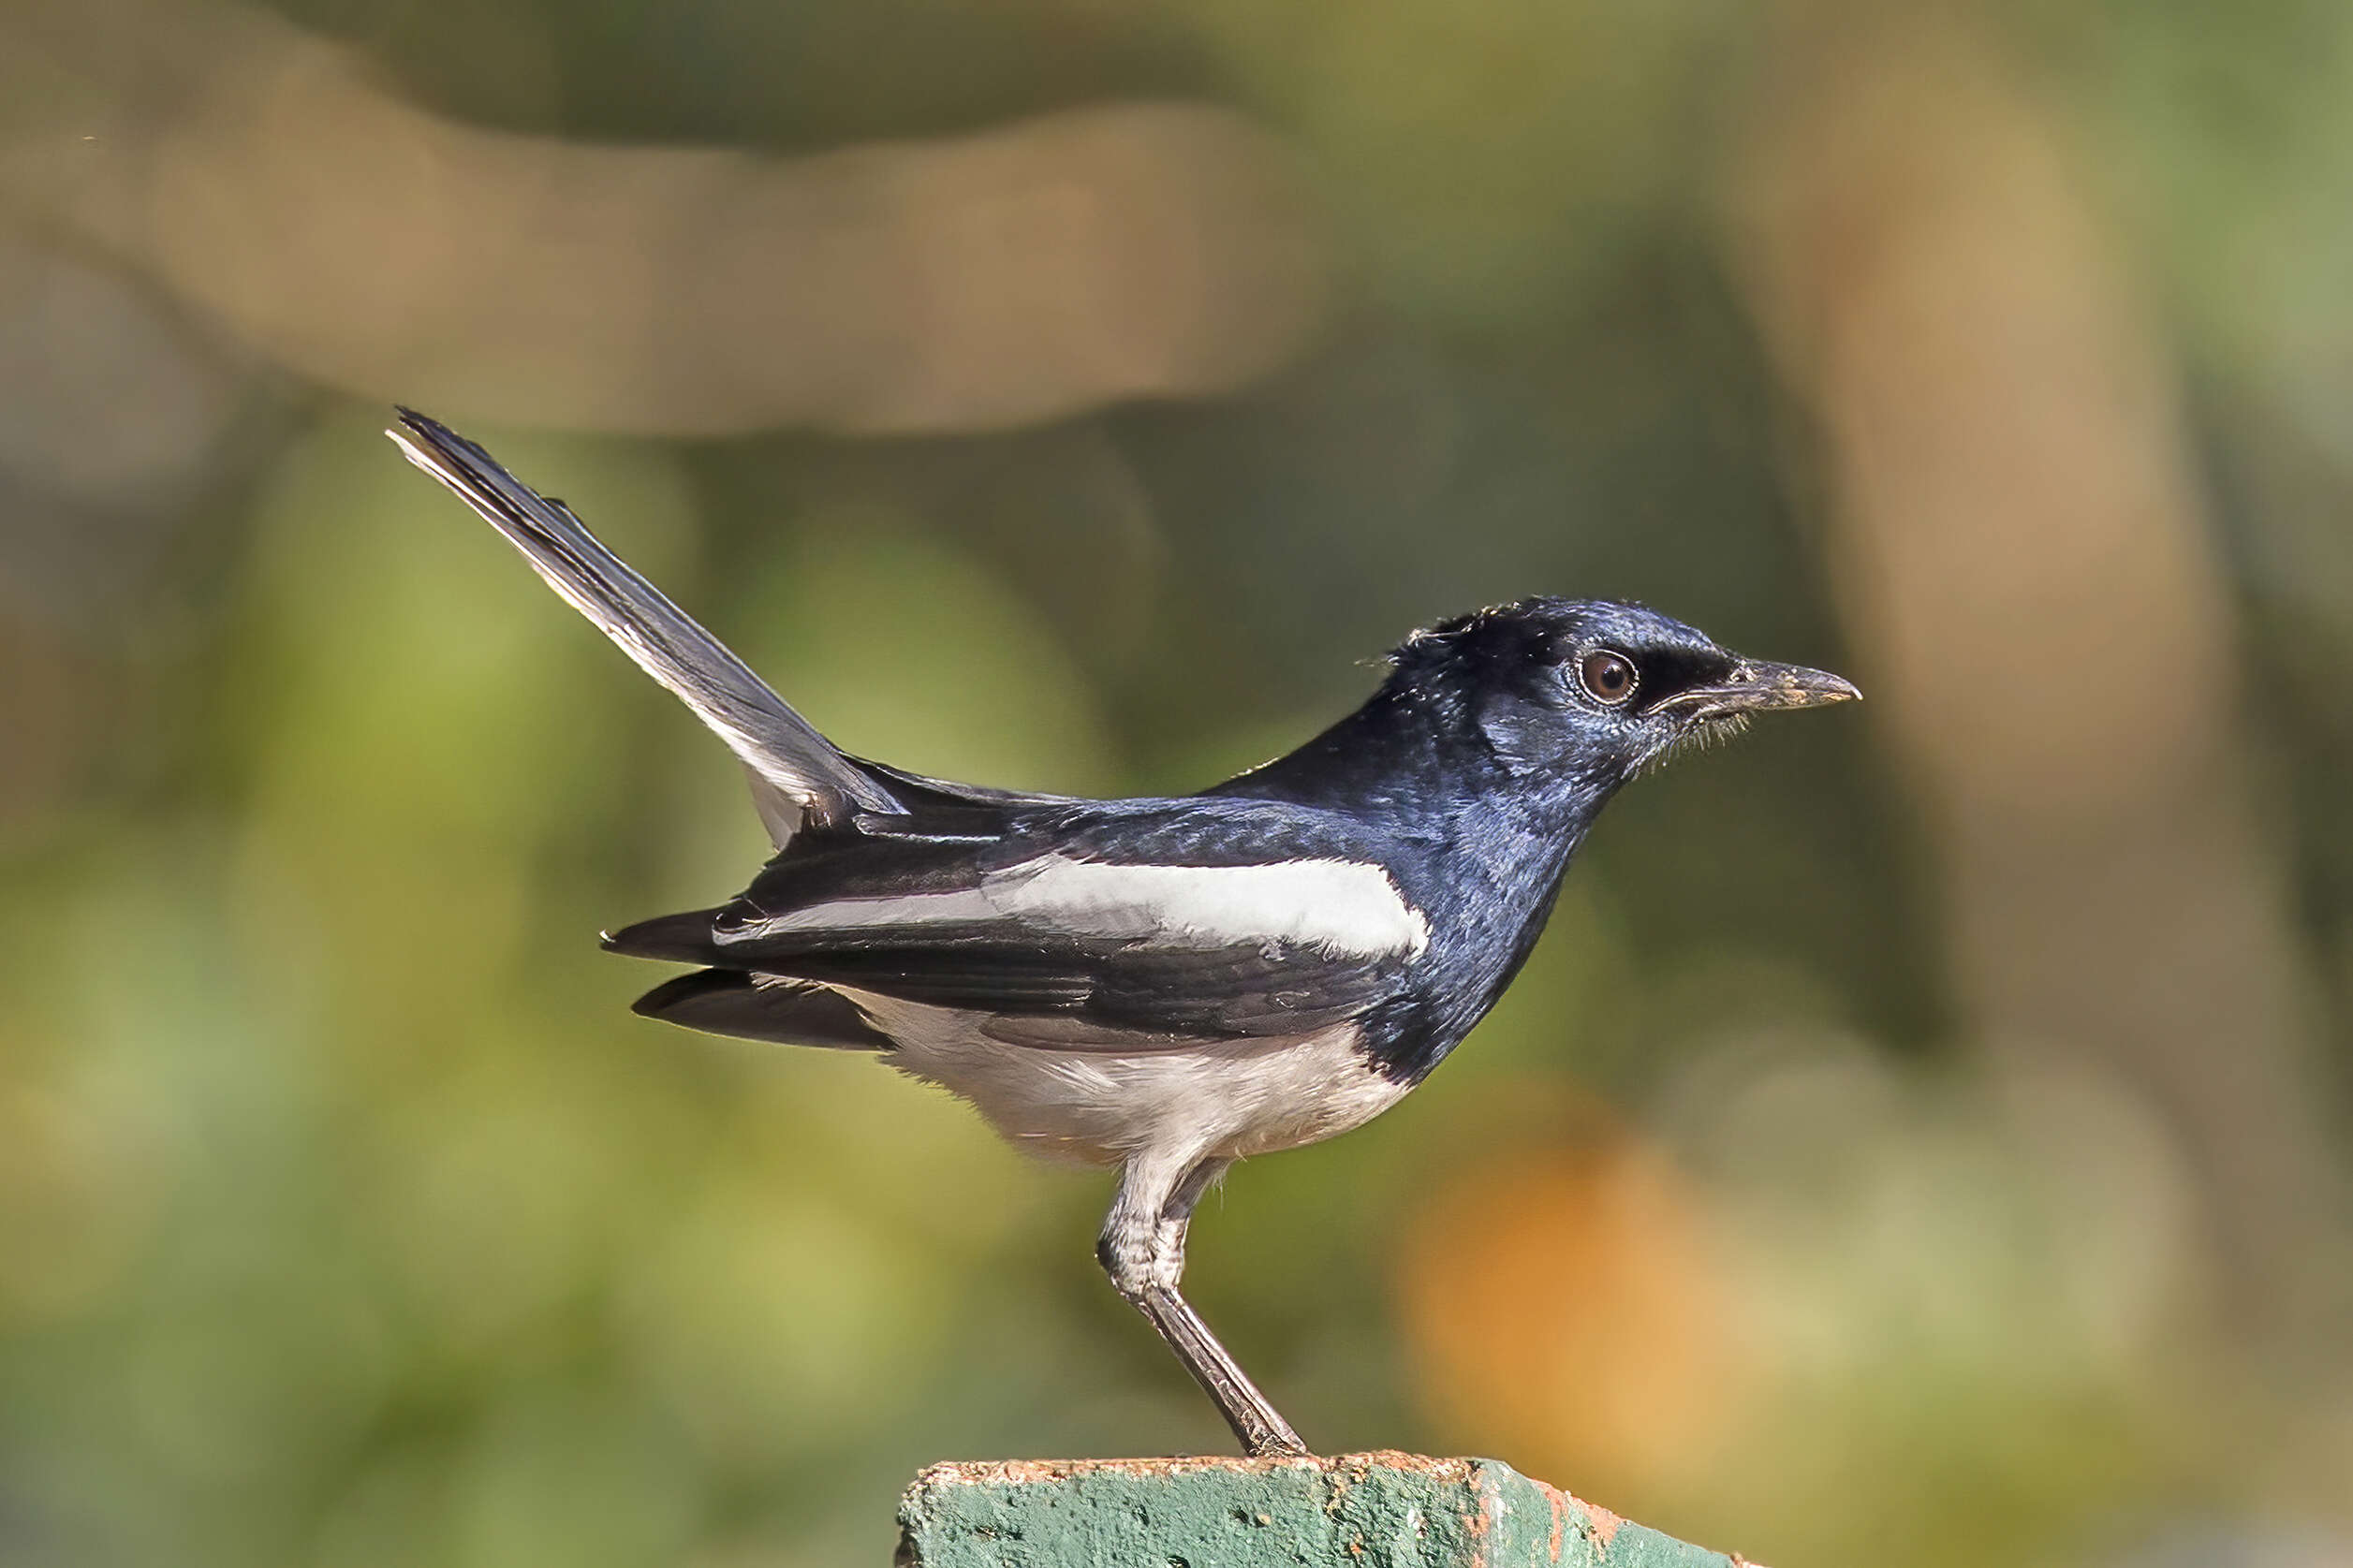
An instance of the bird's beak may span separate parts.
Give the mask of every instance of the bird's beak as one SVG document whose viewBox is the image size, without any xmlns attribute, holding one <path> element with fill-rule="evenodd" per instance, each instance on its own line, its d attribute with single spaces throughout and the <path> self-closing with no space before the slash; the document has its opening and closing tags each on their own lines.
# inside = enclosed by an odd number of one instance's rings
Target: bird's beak
<svg viewBox="0 0 2353 1568">
<path fill-rule="evenodd" d="M 1660 706 L 1682 710 L 1697 720 L 1728 719 L 1758 711 L 1813 707 L 1859 698 L 1861 694 L 1850 681 L 1831 673 L 1798 666 L 1743 660 L 1723 681 L 1684 689 Z"/>
</svg>

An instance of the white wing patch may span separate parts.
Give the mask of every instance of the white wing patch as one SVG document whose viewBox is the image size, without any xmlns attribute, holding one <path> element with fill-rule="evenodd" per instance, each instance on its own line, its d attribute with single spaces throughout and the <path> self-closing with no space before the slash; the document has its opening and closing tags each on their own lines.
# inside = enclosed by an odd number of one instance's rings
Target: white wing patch
<svg viewBox="0 0 2353 1568">
<path fill-rule="evenodd" d="M 719 936 L 721 944 L 747 942 L 795 931 L 1002 921 L 1083 936 L 1197 946 L 1280 942 L 1370 959 L 1418 955 L 1428 944 L 1429 925 L 1379 866 L 1330 858 L 1228 868 L 1112 865 L 1050 854 L 989 874 L 978 888 L 945 893 L 837 901 L 805 907 Z"/>
</svg>

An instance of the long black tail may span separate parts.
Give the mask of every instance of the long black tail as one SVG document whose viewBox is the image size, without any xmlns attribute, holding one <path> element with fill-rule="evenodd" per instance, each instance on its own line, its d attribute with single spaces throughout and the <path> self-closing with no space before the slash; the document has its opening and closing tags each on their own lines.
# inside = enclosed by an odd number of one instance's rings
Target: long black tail
<svg viewBox="0 0 2353 1568">
<path fill-rule="evenodd" d="M 906 809 L 876 779 L 859 769 L 720 642 L 598 541 L 563 503 L 543 497 L 516 479 L 479 447 L 424 416 L 401 407 L 398 427 L 388 432 L 412 462 L 443 483 L 510 540 L 557 593 L 607 634 L 633 661 L 688 705 L 740 759 L 753 778 L 756 803 L 780 844 L 806 816 L 837 821 L 854 810 L 899 814 Z"/>
</svg>

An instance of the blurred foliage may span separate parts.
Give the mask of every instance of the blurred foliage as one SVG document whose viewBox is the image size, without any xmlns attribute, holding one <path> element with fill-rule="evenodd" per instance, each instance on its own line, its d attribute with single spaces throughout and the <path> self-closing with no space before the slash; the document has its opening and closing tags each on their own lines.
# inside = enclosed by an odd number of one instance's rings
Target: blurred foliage
<svg viewBox="0 0 2353 1568">
<path fill-rule="evenodd" d="M 1438 614 L 1537 591 L 1642 597 L 1757 653 L 1853 670 L 1875 699 L 1863 715 L 1776 725 L 1637 785 L 1601 825 L 1527 974 L 1460 1055 L 1395 1114 L 1345 1140 L 1240 1169 L 1195 1232 L 1196 1299 L 1319 1445 L 1485 1451 L 1659 1527 L 1785 1564 L 2170 1561 L 2218 1527 L 2258 1562 L 2345 1561 L 2353 1433 L 2342 1174 L 2353 1071 L 2353 13 L 2332 0 L 1922 7 L 1622 0 L 960 7 L 838 0 L 289 0 L 279 18 L 354 49 L 375 85 L 461 125 L 580 145 L 715 143 L 776 158 L 985 133 L 1043 112 L 1164 98 L 1219 106 L 1276 137 L 1312 211 L 1331 286 L 1275 368 L 1139 398 L 1118 376 L 1066 418 L 934 418 L 865 438 L 762 430 L 690 442 L 548 431 L 526 398 L 467 431 L 581 515 L 847 747 L 932 773 L 1084 793 L 1182 792 L 1287 747 L 1359 698 L 1377 651 Z M 731 894 L 766 851 L 725 755 L 375 434 L 390 398 L 326 390 L 182 287 L 171 260 L 0 180 L 0 1558 L 27 1564 L 813 1564 L 882 1561 L 896 1488 L 937 1458 L 1223 1449 L 1225 1430 L 1093 1266 L 1103 1178 L 1022 1161 L 959 1106 L 857 1058 L 666 1033 L 625 1007 L 654 979 L 596 951 L 597 929 Z M 2289 1023 L 2097 1031 L 2099 1004 L 2146 987 L 2129 951 L 2067 956 L 2051 1006 L 2005 1012 L 1997 935 L 2060 894 L 1993 872 L 1911 725 L 1934 724 L 1869 613 L 1886 567 L 1856 497 L 1873 427 L 1810 362 L 1834 316 L 1890 249 L 1866 201 L 1820 220 L 1810 291 L 1775 283 L 1747 212 L 1823 60 L 1937 79 L 1949 49 L 1999 83 L 1949 100 L 2045 147 L 2114 267 L 2075 271 L 2172 400 L 2154 418 L 2225 634 L 2144 619 L 2150 644 L 2210 649 L 2229 750 L 2213 819 L 2253 822 L 2179 898 Z M 2036 603 L 1973 600 L 1950 667 L 2024 647 L 2037 685 L 2088 706 L 2129 686 L 2145 649 L 2045 643 Z M 3 128 L 70 193 L 87 102 L 168 111 L 63 46 Z M 2125 764 L 2061 783 L 2107 802 L 2125 908 L 2175 830 Z M 619 270 L 660 322 L 677 251 L 599 233 L 567 265 Z M 2268 1062 L 2307 1070 L 2302 1112 L 2200 1123 Z M 43 61 L 70 7 L 8 0 L 0 33 Z M 2035 284 L 2068 232 L 2023 224 L 1987 247 Z M 2042 754 L 1997 721 L 1962 741 L 1997 773 Z M 877 295 L 916 359 L 948 307 Z M 254 17 L 192 4 L 196 34 L 243 37 Z M 1905 405 L 1897 373 L 1860 410 Z"/>
</svg>

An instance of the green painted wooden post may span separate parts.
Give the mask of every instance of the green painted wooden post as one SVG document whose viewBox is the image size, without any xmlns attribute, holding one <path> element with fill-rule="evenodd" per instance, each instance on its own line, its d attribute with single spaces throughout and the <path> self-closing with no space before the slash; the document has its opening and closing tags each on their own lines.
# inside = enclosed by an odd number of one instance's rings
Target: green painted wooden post
<svg viewBox="0 0 2353 1568">
<path fill-rule="evenodd" d="M 1184 1458 L 947 1463 L 923 1471 L 902 1499 L 899 1568 L 1737 1568 L 1743 1560 L 1705 1550 L 1612 1516 L 1490 1459 L 1435 1458 L 1385 1452 L 1307 1459 Z"/>
</svg>

